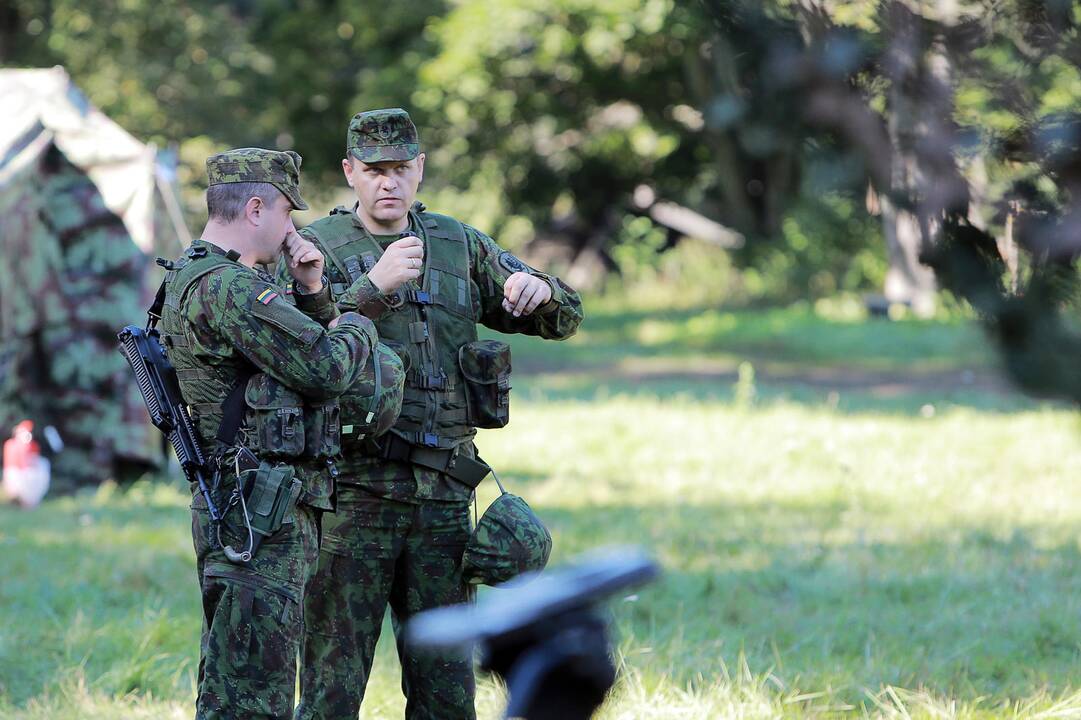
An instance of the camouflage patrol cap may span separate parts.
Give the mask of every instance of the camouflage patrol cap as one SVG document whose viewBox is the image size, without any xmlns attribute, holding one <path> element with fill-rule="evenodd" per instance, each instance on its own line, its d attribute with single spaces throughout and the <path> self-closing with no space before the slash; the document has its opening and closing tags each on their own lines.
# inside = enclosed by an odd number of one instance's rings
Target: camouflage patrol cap
<svg viewBox="0 0 1081 720">
<path fill-rule="evenodd" d="M 276 151 L 259 148 L 241 148 L 226 151 L 208 158 L 206 162 L 208 177 L 210 186 L 232 183 L 259 182 L 269 183 L 282 192 L 297 210 L 307 210 L 308 206 L 301 196 L 299 189 L 300 180 L 299 173 L 302 160 L 300 155 L 294 151 Z"/>
<path fill-rule="evenodd" d="M 398 108 L 389 108 L 357 113 L 350 122 L 347 134 L 347 152 L 366 163 L 385 161 L 402 161 L 411 160 L 419 155 L 419 140 L 416 128 L 405 110 Z"/>
<path fill-rule="evenodd" d="M 494 585 L 508 581 L 522 573 L 542 570 L 546 565 L 552 549 L 552 539 L 548 530 L 524 500 L 519 496 L 504 492 L 489 507 L 482 516 L 466 546 L 462 566 L 463 579 L 468 583 Z"/>
</svg>

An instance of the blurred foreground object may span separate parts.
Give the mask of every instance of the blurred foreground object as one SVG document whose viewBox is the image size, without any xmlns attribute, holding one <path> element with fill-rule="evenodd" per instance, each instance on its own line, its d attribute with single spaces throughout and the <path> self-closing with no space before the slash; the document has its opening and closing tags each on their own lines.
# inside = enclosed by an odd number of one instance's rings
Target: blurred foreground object
<svg viewBox="0 0 1081 720">
<path fill-rule="evenodd" d="M 37 506 L 48 490 L 50 482 L 50 462 L 40 455 L 40 445 L 33 439 L 33 422 L 26 420 L 16 425 L 10 438 L 3 443 L 3 455 L 2 488 L 4 497 L 26 508 Z"/>
<path fill-rule="evenodd" d="M 56 428 L 67 444 L 52 457 L 52 492 L 67 492 L 108 479 L 133 479 L 157 466 L 162 455 L 137 390 L 114 348 L 115 326 L 139 320 L 149 299 L 148 252 L 171 253 L 189 236 L 176 212 L 170 167 L 160 163 L 155 147 L 144 145 L 89 104 L 61 67 L 48 70 L 0 70 L 0 102 L 7 109 L 0 119 L 0 249 L 6 261 L 0 267 L 0 436 L 5 436 L 23 418 Z"/>
<path fill-rule="evenodd" d="M 407 641 L 426 648 L 459 648 L 465 653 L 475 644 L 480 647 L 480 666 L 504 678 L 510 696 L 504 717 L 532 720 L 577 720 L 591 717 L 616 679 L 616 671 L 611 657 L 607 623 L 596 605 L 614 593 L 653 580 L 659 573 L 658 565 L 638 549 L 619 549 L 594 552 L 577 559 L 572 565 L 538 575 L 525 575 L 500 587 L 478 604 L 443 608 L 419 614 L 407 627 Z"/>
</svg>

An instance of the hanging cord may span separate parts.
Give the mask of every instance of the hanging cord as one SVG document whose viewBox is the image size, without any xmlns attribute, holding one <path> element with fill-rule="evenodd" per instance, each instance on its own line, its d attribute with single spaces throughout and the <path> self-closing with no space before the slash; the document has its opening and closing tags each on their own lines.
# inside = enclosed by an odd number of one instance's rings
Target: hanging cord
<svg viewBox="0 0 1081 720">
<path fill-rule="evenodd" d="M 472 498 L 474 513 L 474 528 L 479 524 L 477 494 L 475 488 L 472 493 Z M 488 468 L 496 483 L 502 495 L 507 493 L 498 476 L 494 469 L 489 466 Z"/>
<path fill-rule="evenodd" d="M 501 495 L 507 493 L 497 474 L 493 468 L 489 468 L 492 475 L 495 481 L 501 492 Z"/>
<path fill-rule="evenodd" d="M 247 511 L 243 488 L 240 477 L 239 458 L 240 454 L 238 448 L 234 458 L 234 463 L 236 479 L 236 487 L 234 491 L 234 497 L 238 497 L 242 510 L 242 518 L 248 534 L 248 548 L 238 553 L 233 547 L 224 545 L 220 536 L 221 523 L 219 522 L 217 529 L 218 543 L 229 560 L 235 562 L 250 562 L 254 548 L 254 538 Z M 234 504 L 230 502 L 230 507 Z"/>
</svg>

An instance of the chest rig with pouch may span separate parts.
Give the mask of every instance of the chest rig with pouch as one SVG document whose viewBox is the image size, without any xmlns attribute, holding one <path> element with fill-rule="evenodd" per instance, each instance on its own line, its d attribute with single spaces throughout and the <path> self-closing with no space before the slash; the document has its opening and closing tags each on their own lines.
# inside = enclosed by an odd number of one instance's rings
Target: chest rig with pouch
<svg viewBox="0 0 1081 720">
<path fill-rule="evenodd" d="M 263 540 L 291 521 L 292 510 L 301 494 L 302 484 L 291 464 L 279 461 L 296 454 L 293 431 L 300 430 L 299 449 L 304 450 L 303 414 L 297 397 L 241 358 L 222 357 L 219 364 L 210 364 L 196 357 L 187 334 L 182 309 L 188 295 L 200 279 L 219 268 L 236 265 L 237 256 L 213 251 L 199 245 L 191 247 L 177 262 L 158 261 L 167 271 L 151 314 L 160 313 L 162 341 L 175 372 L 181 395 L 193 417 L 197 434 L 214 477 L 212 492 L 220 497 L 224 489 L 219 486 L 223 471 L 234 470 L 237 484 L 230 492 L 221 516 L 215 519 L 215 534 L 227 558 L 234 562 L 249 562 Z M 240 521 L 247 536 L 245 549 L 238 551 L 223 543 L 220 536 L 224 512 L 238 503 L 242 509 Z M 270 388 L 260 396 L 282 401 L 274 410 L 276 431 L 263 427 L 261 407 L 251 402 L 252 388 Z M 235 448 L 238 435 L 243 436 L 243 443 L 228 462 L 223 455 Z M 252 454 L 246 445 L 253 445 L 259 456 Z M 269 445 L 263 437 L 272 438 Z M 276 385 L 281 391 L 271 392 Z"/>
<path fill-rule="evenodd" d="M 470 254 L 465 230 L 460 222 L 447 216 L 426 212 L 416 205 L 409 213 L 410 231 L 401 235 L 419 235 L 425 248 L 423 273 L 419 281 L 407 283 L 381 301 L 386 306 L 374 321 L 381 341 L 401 355 L 406 369 L 401 414 L 390 432 L 382 439 L 367 446 L 366 453 L 442 471 L 471 488 L 476 486 L 488 472 L 488 466 L 457 451 L 475 436 L 476 428 L 503 427 L 509 419 L 510 353 L 507 343 L 478 340 L 476 326 L 480 316 L 480 298 L 470 278 Z M 328 276 L 335 299 L 376 265 L 384 250 L 351 209 L 339 206 L 326 218 L 306 227 L 328 259 Z"/>
</svg>

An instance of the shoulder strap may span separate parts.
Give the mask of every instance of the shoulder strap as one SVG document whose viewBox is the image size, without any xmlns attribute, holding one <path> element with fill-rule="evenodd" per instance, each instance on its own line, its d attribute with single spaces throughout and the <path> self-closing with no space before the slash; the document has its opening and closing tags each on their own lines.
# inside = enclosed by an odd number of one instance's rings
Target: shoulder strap
<svg viewBox="0 0 1081 720">
<path fill-rule="evenodd" d="M 166 281 L 174 286 L 168 294 L 176 298 L 176 302 L 181 302 L 194 284 L 205 275 L 221 267 L 236 264 L 232 260 L 216 253 L 210 253 L 206 255 L 198 256 L 183 264 L 177 266 L 175 270 L 166 276 Z M 165 299 L 163 295 L 163 304 Z"/>
<path fill-rule="evenodd" d="M 347 213 L 342 212 L 343 208 L 336 208 L 334 212 L 323 222 L 314 223 L 306 228 L 315 239 L 318 246 L 344 277 L 352 281 L 356 280 L 358 267 L 350 267 L 350 263 L 342 259 L 336 251 L 353 240 L 353 223 Z M 376 246 L 375 251 L 382 251 Z"/>
<path fill-rule="evenodd" d="M 222 413 L 222 418 L 216 434 L 216 439 L 225 446 L 233 446 L 246 412 L 245 392 L 249 379 L 255 374 L 255 370 L 249 367 L 239 374 L 233 386 L 221 405 Z"/>
<path fill-rule="evenodd" d="M 462 243 L 466 243 L 466 236 L 464 225 L 454 217 L 436 213 L 424 212 L 417 214 L 418 219 L 428 231 L 431 236 Z"/>
<path fill-rule="evenodd" d="M 221 267 L 233 264 L 233 259 L 212 252 L 205 255 L 198 255 L 170 270 L 161 285 L 149 312 L 151 318 L 159 318 L 164 306 L 166 297 L 166 286 L 170 284 L 176 286 L 167 293 L 175 298 L 174 302 L 180 304 L 190 290 L 200 278 Z M 216 435 L 216 440 L 227 446 L 232 446 L 244 418 L 246 407 L 244 400 L 244 393 L 249 378 L 256 372 L 253 367 L 249 366 L 239 373 L 232 388 L 221 404 L 222 416 Z"/>
</svg>

